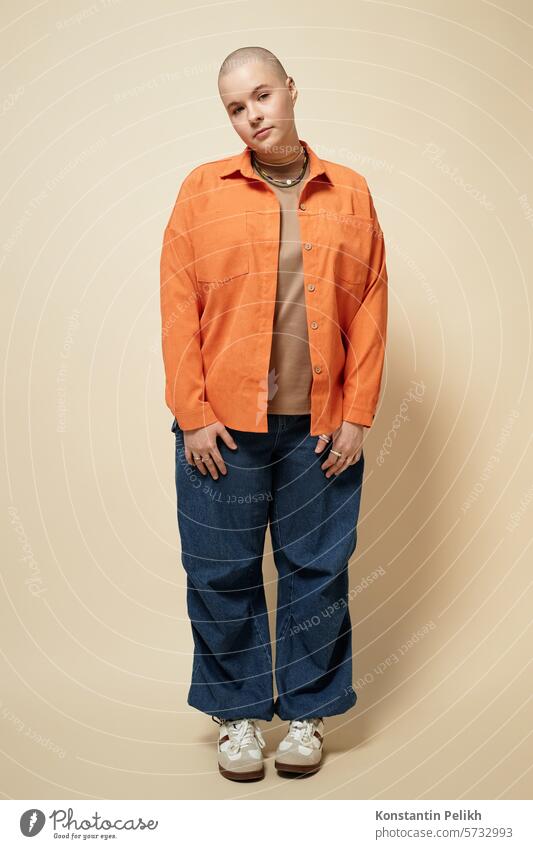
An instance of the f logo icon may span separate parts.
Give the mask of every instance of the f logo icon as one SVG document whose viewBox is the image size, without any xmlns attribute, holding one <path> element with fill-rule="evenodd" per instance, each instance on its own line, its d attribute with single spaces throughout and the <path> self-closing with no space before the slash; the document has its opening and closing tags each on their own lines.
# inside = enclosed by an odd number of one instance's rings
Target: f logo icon
<svg viewBox="0 0 533 849">
<path fill-rule="evenodd" d="M 23 835 L 28 837 L 32 837 L 38 834 L 42 829 L 45 823 L 45 815 L 40 809 L 29 809 L 23 813 L 20 819 L 20 829 Z"/>
</svg>

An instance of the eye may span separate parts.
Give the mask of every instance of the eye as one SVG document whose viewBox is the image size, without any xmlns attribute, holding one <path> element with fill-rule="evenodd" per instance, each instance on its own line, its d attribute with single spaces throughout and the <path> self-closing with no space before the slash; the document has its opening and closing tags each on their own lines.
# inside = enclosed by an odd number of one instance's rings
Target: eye
<svg viewBox="0 0 533 849">
<path fill-rule="evenodd" d="M 243 107 L 239 106 L 240 107 L 236 107 L 232 112 L 232 115 L 237 115 Z M 270 96 L 270 93 L 266 92 L 264 92 L 259 95 L 259 99 Z"/>
</svg>

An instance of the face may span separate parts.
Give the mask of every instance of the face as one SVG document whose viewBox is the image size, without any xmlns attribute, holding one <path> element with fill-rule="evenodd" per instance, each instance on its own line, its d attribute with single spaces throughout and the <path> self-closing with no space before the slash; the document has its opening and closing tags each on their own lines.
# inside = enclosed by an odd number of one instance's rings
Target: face
<svg viewBox="0 0 533 849">
<path fill-rule="evenodd" d="M 242 140 L 254 150 L 263 153 L 269 150 L 281 150 L 297 141 L 297 136 L 294 121 L 294 106 L 297 96 L 297 91 L 292 78 L 288 77 L 283 81 L 277 76 L 268 62 L 251 61 L 238 65 L 219 81 L 219 92 L 233 127 Z M 260 129 L 265 131 L 256 135 Z"/>
</svg>

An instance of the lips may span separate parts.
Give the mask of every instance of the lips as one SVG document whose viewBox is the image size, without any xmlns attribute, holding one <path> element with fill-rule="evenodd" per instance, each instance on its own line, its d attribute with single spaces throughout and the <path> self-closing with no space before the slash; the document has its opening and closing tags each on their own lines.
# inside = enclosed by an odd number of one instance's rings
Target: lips
<svg viewBox="0 0 533 849">
<path fill-rule="evenodd" d="M 262 128 L 261 130 L 254 134 L 254 138 L 260 137 L 269 130 L 273 128 L 271 127 L 265 127 L 267 128 Z"/>
</svg>

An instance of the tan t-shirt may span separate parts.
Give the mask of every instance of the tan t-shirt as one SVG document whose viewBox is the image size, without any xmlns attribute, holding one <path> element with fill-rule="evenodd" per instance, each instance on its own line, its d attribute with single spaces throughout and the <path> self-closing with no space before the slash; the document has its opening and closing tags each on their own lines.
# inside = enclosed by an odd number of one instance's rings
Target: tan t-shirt
<svg viewBox="0 0 533 849">
<path fill-rule="evenodd" d="M 275 193 L 280 204 L 280 238 L 277 289 L 272 342 L 268 380 L 268 413 L 294 415 L 311 413 L 311 404 L 312 366 L 310 357 L 305 300 L 301 236 L 297 212 L 299 198 L 309 174 L 309 162 L 303 179 L 294 185 L 279 187 L 265 181 Z M 281 178 L 285 169 L 281 167 L 269 170 Z M 294 172 L 293 164 L 286 173 Z"/>
</svg>

